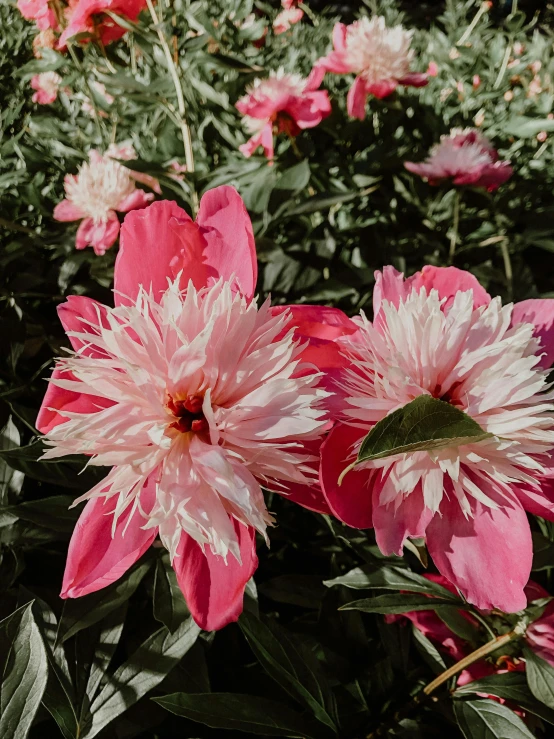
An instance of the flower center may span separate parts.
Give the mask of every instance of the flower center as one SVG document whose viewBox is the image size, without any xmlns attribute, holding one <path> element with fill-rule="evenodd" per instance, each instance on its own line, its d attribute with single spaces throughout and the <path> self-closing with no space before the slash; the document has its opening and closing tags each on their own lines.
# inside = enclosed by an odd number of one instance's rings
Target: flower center
<svg viewBox="0 0 554 739">
<path fill-rule="evenodd" d="M 209 426 L 208 422 L 202 410 L 203 402 L 203 397 L 199 395 L 193 395 L 181 400 L 175 400 L 170 396 L 167 403 L 167 407 L 176 419 L 169 427 L 173 428 L 183 433 L 191 432 L 196 433 L 200 433 L 208 430 Z"/>
</svg>

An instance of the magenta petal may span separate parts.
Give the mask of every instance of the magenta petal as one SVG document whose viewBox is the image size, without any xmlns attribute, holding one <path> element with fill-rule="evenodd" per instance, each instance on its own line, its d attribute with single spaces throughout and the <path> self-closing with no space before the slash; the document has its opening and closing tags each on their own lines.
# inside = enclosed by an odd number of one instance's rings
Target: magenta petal
<svg viewBox="0 0 554 739">
<path fill-rule="evenodd" d="M 79 393 L 58 387 L 50 381 L 44 397 L 35 423 L 36 427 L 41 433 L 45 434 L 59 424 L 64 422 L 68 419 L 57 411 L 65 411 L 77 413 L 93 413 L 104 407 L 109 407 L 112 402 L 96 396 Z M 52 374 L 51 380 L 61 379 L 66 380 L 75 380 L 74 376 L 70 373 L 55 368 Z"/>
<path fill-rule="evenodd" d="M 173 562 L 178 582 L 194 619 L 201 628 L 207 631 L 217 630 L 238 619 L 243 609 L 244 588 L 257 568 L 258 563 L 255 541 L 255 530 L 251 527 L 247 527 L 233 519 L 233 523 L 239 542 L 242 564 L 239 564 L 233 555 L 229 553 L 226 564 L 222 556 L 212 554 L 208 547 L 204 552 L 198 543 L 183 531 L 177 550 L 177 555 Z"/>
<path fill-rule="evenodd" d="M 443 498 L 440 509 L 427 528 L 427 545 L 431 556 L 439 571 L 460 589 L 466 599 L 478 608 L 486 610 L 497 608 L 507 612 L 515 612 L 526 608 L 527 601 L 524 590 L 529 578 L 532 562 L 532 546 L 531 533 L 525 512 L 517 500 L 498 499 L 499 508 L 495 510 L 473 500 L 472 509 L 473 516 L 466 519 L 457 500 L 452 496 Z M 496 500 L 494 493 L 487 488 L 486 493 Z"/>
<path fill-rule="evenodd" d="M 72 295 L 67 298 L 66 302 L 59 305 L 57 309 L 58 316 L 66 332 L 94 333 L 93 329 L 90 324 L 97 325 L 100 323 L 106 327 L 107 325 L 105 319 L 107 307 L 97 301 L 85 296 L 80 296 Z M 70 336 L 69 339 L 74 350 L 84 349 L 82 353 L 86 356 L 93 356 L 97 357 L 102 356 L 102 353 L 86 344 L 80 339 Z"/>
<path fill-rule="evenodd" d="M 399 272 L 392 266 L 388 265 L 383 268 L 382 272 L 375 271 L 375 284 L 373 292 L 373 302 L 374 320 L 380 311 L 382 301 L 385 300 L 398 308 L 399 304 L 404 301 L 408 293 L 404 279 L 403 273 Z"/>
<path fill-rule="evenodd" d="M 114 283 L 116 306 L 125 301 L 123 296 L 135 300 L 140 284 L 146 289 L 152 289 L 155 298 L 167 289 L 169 278 L 173 279 L 181 268 L 180 256 L 183 247 L 178 228 L 186 224 L 190 226 L 194 224 L 186 212 L 172 201 L 159 201 L 142 210 L 135 210 L 126 215 L 121 230 L 120 246 L 115 266 Z"/>
<path fill-rule="evenodd" d="M 376 83 L 366 86 L 366 93 L 374 96 L 379 99 L 382 99 L 392 94 L 396 89 L 399 84 L 395 81 L 384 81 Z"/>
<path fill-rule="evenodd" d="M 321 446 L 320 482 L 331 511 L 343 522 L 353 527 L 360 528 L 367 528 L 372 526 L 372 492 L 369 483 L 371 479 L 371 473 L 366 470 L 359 471 L 355 469 L 347 473 L 339 487 L 338 478 L 343 471 L 352 461 L 351 452 L 353 445 L 365 435 L 364 431 L 340 423 L 335 426 Z"/>
<path fill-rule="evenodd" d="M 405 86 L 422 87 L 428 84 L 429 71 L 424 73 L 411 73 L 402 77 L 399 81 L 399 83 Z M 429 64 L 431 71 L 434 71 L 434 67 Z M 436 76 L 436 73 L 431 76 Z"/>
<path fill-rule="evenodd" d="M 350 117 L 364 120 L 366 114 L 365 109 L 368 94 L 365 81 L 362 77 L 356 77 L 356 78 L 347 95 L 347 110 Z"/>
<path fill-rule="evenodd" d="M 121 212 L 128 212 L 137 209 L 143 209 L 155 198 L 154 193 L 147 193 L 141 189 L 135 189 L 133 192 L 117 204 L 116 209 Z"/>
<path fill-rule="evenodd" d="M 414 289 L 419 292 L 423 286 L 428 294 L 433 289 L 437 290 L 440 298 L 446 298 L 445 309 L 450 306 L 457 292 L 473 290 L 474 309 L 490 303 L 491 297 L 480 284 L 474 275 L 467 271 L 452 267 L 437 267 L 426 265 L 422 270 L 406 280 L 405 287 L 408 295 Z"/>
<path fill-rule="evenodd" d="M 242 199 L 236 190 L 229 186 L 221 186 L 208 191 L 202 197 L 197 219 L 198 226 L 205 240 L 204 257 L 206 263 L 216 272 L 218 277 L 228 280 L 235 277 L 244 296 L 251 298 L 254 294 L 257 278 L 257 265 L 256 250 L 251 221 Z"/>
<path fill-rule="evenodd" d="M 540 491 L 530 487 L 524 487 L 514 486 L 514 492 L 524 509 L 534 515 L 540 516 L 550 521 L 554 521 L 554 481 L 550 478 L 543 478 L 539 481 L 541 486 Z"/>
<path fill-rule="evenodd" d="M 539 366 L 546 368 L 550 368 L 554 363 L 554 299 L 530 299 L 518 303 L 514 306 L 512 314 L 512 325 L 516 325 L 520 323 L 529 323 L 533 324 L 535 328 L 534 335 L 540 342 L 542 354 Z"/>
<path fill-rule="evenodd" d="M 88 501 L 77 523 L 70 542 L 61 595 L 62 598 L 76 598 L 96 591 L 116 581 L 137 561 L 153 542 L 157 533 L 157 529 L 142 530 L 145 521 L 136 511 L 129 520 L 131 506 L 120 516 L 112 538 L 113 511 L 116 501 L 98 498 Z M 153 494 L 145 487 L 141 493 L 141 501 L 145 507 Z"/>
<path fill-rule="evenodd" d="M 377 543 L 382 553 L 386 555 L 396 554 L 401 557 L 404 544 L 407 538 L 425 538 L 426 529 L 433 516 L 432 511 L 425 506 L 421 486 L 414 489 L 396 508 L 394 502 L 387 505 L 379 505 L 380 490 L 377 486 L 373 493 L 373 524 L 375 531 Z"/>
<path fill-rule="evenodd" d="M 325 498 L 318 479 L 317 478 L 320 462 L 320 457 L 321 439 L 305 442 L 303 443 L 304 450 L 298 450 L 298 453 L 304 453 L 315 457 L 313 462 L 308 463 L 313 470 L 316 479 L 312 485 L 305 485 L 290 482 L 286 483 L 286 488 L 282 493 L 287 499 L 309 510 L 320 513 L 330 514 L 331 510 Z M 281 492 L 280 488 L 277 492 Z"/>
<path fill-rule="evenodd" d="M 118 237 L 120 226 L 119 221 L 115 212 L 111 210 L 108 222 L 95 224 L 92 218 L 85 218 L 81 223 L 77 231 L 76 240 L 76 248 L 80 250 L 92 245 L 96 254 L 101 256 L 114 244 Z"/>
</svg>

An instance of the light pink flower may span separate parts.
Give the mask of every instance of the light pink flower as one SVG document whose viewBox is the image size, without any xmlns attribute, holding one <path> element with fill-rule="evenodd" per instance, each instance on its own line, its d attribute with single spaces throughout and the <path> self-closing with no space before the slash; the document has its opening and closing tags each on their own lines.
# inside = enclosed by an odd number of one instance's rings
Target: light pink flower
<svg viewBox="0 0 554 739">
<path fill-rule="evenodd" d="M 498 155 L 491 143 L 485 136 L 475 129 L 454 129 L 448 135 L 441 136 L 440 143 L 432 148 L 428 157 L 423 163 L 405 162 L 406 169 L 428 180 L 431 185 L 435 185 L 445 180 L 451 180 L 454 185 L 466 185 L 485 188 L 492 192 L 509 179 L 514 172 L 509 162 L 498 160 Z"/>
<path fill-rule="evenodd" d="M 118 160 L 127 161 L 137 159 L 137 154 L 131 141 L 127 140 L 118 144 L 111 143 L 106 151 L 105 156 Z M 157 194 L 161 194 L 161 188 L 158 179 L 146 173 L 128 169 L 129 174 L 135 181 L 147 186 Z"/>
<path fill-rule="evenodd" d="M 390 266 L 376 276 L 373 324 L 362 315 L 357 321 L 359 333 L 339 340 L 350 365 L 336 389 L 344 394 L 342 422 L 334 427 L 321 449 L 321 483 L 332 511 L 347 524 L 361 528 L 374 526 L 378 545 L 384 553 L 401 555 L 405 539 L 423 537 L 437 567 L 477 608 L 517 611 L 526 607 L 525 588 L 533 561 L 531 536 L 525 510 L 554 521 L 554 488 L 551 478 L 551 451 L 554 446 L 554 395 L 546 380 L 554 358 L 554 300 L 533 300 L 503 307 L 498 298 L 492 300 L 471 274 L 454 268 L 427 268 L 407 280 Z M 450 402 L 495 436 L 477 443 L 397 455 L 362 464 L 346 475 L 341 486 L 337 485 L 340 473 L 354 460 L 359 444 L 375 423 L 422 394 Z"/>
<path fill-rule="evenodd" d="M 36 58 L 42 58 L 42 50 L 47 49 L 54 49 L 56 42 L 56 36 L 54 32 L 51 28 L 46 28 L 38 33 L 33 40 L 33 53 Z"/>
<path fill-rule="evenodd" d="M 115 269 L 115 309 L 74 295 L 58 311 L 75 351 L 56 366 L 36 424 L 51 448 L 45 456 L 56 457 L 79 451 L 90 456 L 90 463 L 113 466 L 107 477 L 81 499 L 87 500 L 70 544 L 61 597 L 77 597 L 95 591 L 118 579 L 159 536 L 170 552 L 177 577 L 195 620 L 206 630 L 218 629 L 239 617 L 245 587 L 257 566 L 255 531 L 264 535 L 271 520 L 259 486 L 268 487 L 311 509 L 330 512 L 316 482 L 318 445 L 327 426 L 323 404 L 327 394 L 314 367 L 337 361 L 334 339 L 350 321 L 338 310 L 304 306 L 297 312 L 257 305 L 253 297 L 257 275 L 256 253 L 250 220 L 239 195 L 231 187 L 219 187 L 203 195 L 196 223 L 174 203 L 161 201 L 125 217 Z"/>
<path fill-rule="evenodd" d="M 388 622 L 396 621 L 403 617 L 408 618 L 416 628 L 457 662 L 473 651 L 474 647 L 453 632 L 433 610 L 406 612 L 402 617 L 398 616 L 387 617 Z M 523 638 L 528 646 L 539 656 L 554 667 L 554 602 L 550 602 L 545 608 L 541 616 L 529 625 Z M 484 660 L 479 660 L 460 673 L 456 683 L 461 686 L 495 673 L 503 673 L 507 671 L 525 671 L 525 660 L 520 658 L 514 659 L 510 654 Z M 525 594 L 529 602 L 549 597 L 549 593 L 537 583 L 529 581 L 525 588 Z M 440 585 L 456 594 L 456 590 L 446 578 L 440 575 L 424 574 L 427 579 Z M 465 610 L 460 610 L 459 615 L 478 629 L 479 625 L 475 618 Z"/>
<path fill-rule="evenodd" d="M 146 6 L 146 0 L 77 0 L 71 7 L 68 17 L 69 21 L 60 38 L 60 47 L 65 46 L 70 38 L 81 33 L 97 34 L 104 45 L 119 39 L 127 32 L 103 11 L 107 10 L 132 21 L 136 21 L 140 13 Z"/>
<path fill-rule="evenodd" d="M 49 29 L 58 30 L 58 24 L 55 13 L 50 6 L 48 0 L 18 0 L 17 7 L 25 19 L 35 21 L 40 31 Z"/>
<path fill-rule="evenodd" d="M 66 175 L 64 182 L 66 198 L 55 207 L 53 217 L 59 221 L 67 221 L 82 220 L 76 235 L 76 249 L 82 249 L 91 245 L 97 255 L 103 255 L 115 242 L 119 233 L 120 226 L 116 211 L 124 212 L 143 207 L 155 196 L 136 188 L 131 171 L 108 156 L 93 150 L 89 153 L 89 161 L 83 164 L 76 175 Z"/>
<path fill-rule="evenodd" d="M 273 23 L 273 30 L 276 35 L 282 34 L 291 28 L 291 26 L 301 21 L 303 17 L 304 13 L 300 8 L 291 7 L 291 8 L 282 10 L 276 17 Z"/>
<path fill-rule="evenodd" d="M 32 97 L 32 101 L 39 104 L 51 104 L 56 100 L 62 78 L 55 71 L 51 71 L 38 74 L 32 77 L 30 84 L 32 88 L 36 91 Z"/>
<path fill-rule="evenodd" d="M 291 136 L 296 136 L 301 130 L 317 126 L 331 111 L 331 106 L 327 91 L 316 90 L 319 84 L 315 85 L 298 75 L 286 73 L 281 69 L 276 72 L 271 72 L 268 78 L 255 80 L 252 86 L 247 90 L 247 94 L 237 102 L 236 107 L 244 116 L 243 122 L 248 133 L 254 134 L 247 143 L 238 148 L 247 157 L 251 156 L 258 147 L 262 146 L 266 157 L 272 159 L 274 155 L 273 133 L 285 132 Z"/>
<path fill-rule="evenodd" d="M 391 94 L 399 84 L 419 87 L 427 85 L 429 73 L 414 73 L 410 71 L 414 53 L 410 46 L 413 33 L 398 25 L 387 29 L 384 17 L 376 16 L 371 19 L 364 17 L 347 26 L 338 22 L 333 29 L 333 40 L 334 50 L 317 62 L 310 76 L 312 83 L 319 87 L 326 72 L 337 74 L 355 73 L 356 79 L 347 97 L 347 108 L 350 116 L 361 120 L 365 119 L 365 108 L 368 95 L 383 98 Z"/>
</svg>

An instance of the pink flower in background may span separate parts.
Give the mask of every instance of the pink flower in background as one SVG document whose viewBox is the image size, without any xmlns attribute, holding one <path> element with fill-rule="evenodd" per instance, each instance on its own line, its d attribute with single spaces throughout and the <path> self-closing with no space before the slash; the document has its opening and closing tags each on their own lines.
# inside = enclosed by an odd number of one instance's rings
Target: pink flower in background
<svg viewBox="0 0 554 739">
<path fill-rule="evenodd" d="M 512 176 L 513 170 L 509 162 L 498 160 L 498 154 L 488 139 L 476 129 L 452 129 L 450 134 L 441 136 L 440 143 L 432 148 L 428 158 L 422 163 L 405 162 L 406 169 L 428 180 L 431 185 L 435 185 L 445 180 L 452 180 L 453 185 L 467 185 L 486 188 L 489 192 L 495 190 Z"/>
<path fill-rule="evenodd" d="M 455 661 L 459 661 L 472 652 L 474 647 L 458 636 L 443 622 L 434 610 L 409 612 L 399 616 L 387 616 L 388 623 L 405 617 L 409 619 L 419 631 L 437 645 Z M 524 637 L 526 644 L 539 656 L 554 667 L 554 602 L 547 604 L 541 616 L 528 627 Z M 502 655 L 498 658 L 477 661 L 460 673 L 456 682 L 460 686 L 498 672 L 525 671 L 525 661 L 521 659 L 514 660 L 510 655 Z M 549 597 L 549 593 L 537 583 L 529 581 L 525 588 L 525 594 L 529 602 Z M 446 578 L 440 575 L 426 574 L 424 576 L 431 581 L 439 584 L 455 594 L 456 590 Z M 460 610 L 459 614 L 476 628 L 480 625 L 466 610 Z"/>
<path fill-rule="evenodd" d="M 247 131 L 253 135 L 246 144 L 239 147 L 240 151 L 247 157 L 251 156 L 258 147 L 262 145 L 266 157 L 272 159 L 274 155 L 273 134 L 283 132 L 295 137 L 303 129 L 315 127 L 332 112 L 328 92 L 315 89 L 320 85 L 314 85 L 309 81 L 296 74 L 288 74 L 281 69 L 276 72 L 271 72 L 268 78 L 255 80 L 252 86 L 247 90 L 247 94 L 237 102 L 236 107 L 244 117 L 243 122 Z"/>
<path fill-rule="evenodd" d="M 93 79 L 90 83 L 90 86 L 94 92 L 103 99 L 103 104 L 109 106 L 113 103 L 115 98 L 107 92 L 104 84 Z M 101 109 L 96 109 L 92 101 L 87 97 L 82 104 L 81 111 L 94 118 L 97 114 L 103 118 L 108 118 L 108 113 Z"/>
<path fill-rule="evenodd" d="M 107 477 L 81 498 L 87 501 L 70 544 L 61 597 L 77 597 L 95 591 L 118 579 L 158 537 L 170 552 L 179 583 L 195 620 L 206 630 L 218 629 L 240 616 L 245 585 L 256 568 L 255 531 L 265 535 L 272 518 L 266 508 L 261 489 L 262 485 L 314 510 L 329 511 L 317 485 L 317 450 L 323 433 L 329 426 L 324 405 L 327 395 L 312 359 L 322 360 L 328 348 L 331 363 L 337 349 L 329 338 L 341 330 L 325 323 L 349 321 L 339 310 L 301 306 L 308 311 L 272 310 L 267 302 L 259 308 L 253 298 L 257 275 L 256 253 L 250 220 L 239 195 L 230 187 L 219 187 L 204 194 L 196 223 L 174 203 L 161 201 L 125 217 L 115 269 L 114 309 L 84 297 L 73 296 L 58 310 L 74 351 L 56 365 L 37 423 L 49 447 L 47 459 L 79 452 L 90 455 L 90 464 L 113 466 Z"/>
<path fill-rule="evenodd" d="M 357 319 L 358 333 L 338 339 L 350 364 L 336 388 L 343 396 L 342 417 L 321 448 L 321 483 L 332 511 L 347 524 L 360 528 L 373 527 L 382 553 L 401 555 L 406 538 L 425 538 L 429 553 L 442 575 L 459 588 L 469 602 L 482 609 L 499 608 L 509 613 L 523 609 L 526 604 L 524 588 L 529 578 L 532 559 L 532 541 L 526 511 L 554 521 L 554 491 L 551 452 L 554 445 L 554 395 L 546 380 L 554 358 L 554 300 L 529 300 L 519 304 L 502 306 L 499 298 L 491 299 L 472 274 L 453 268 L 428 267 L 407 280 L 391 266 L 376 274 L 373 324 L 363 315 Z M 492 438 L 469 444 L 403 454 L 363 463 L 347 474 L 339 487 L 338 476 L 355 458 L 362 439 L 378 421 L 423 394 L 449 402 L 472 417 Z"/>
<path fill-rule="evenodd" d="M 155 196 L 136 188 L 131 171 L 108 156 L 93 150 L 89 154 L 89 161 L 83 164 L 76 175 L 66 175 L 64 182 L 66 198 L 54 208 L 54 218 L 59 221 L 69 221 L 82 220 L 76 235 L 76 248 L 81 249 L 91 245 L 97 255 L 103 255 L 115 242 L 119 233 L 120 226 L 116 211 L 124 212 L 143 207 Z"/>
<path fill-rule="evenodd" d="M 51 71 L 35 75 L 31 80 L 30 85 L 36 91 L 32 97 L 32 101 L 39 104 L 51 104 L 56 100 L 62 79 L 56 72 Z"/>
<path fill-rule="evenodd" d="M 276 35 L 282 34 L 291 28 L 291 26 L 301 21 L 303 17 L 304 13 L 300 8 L 292 7 L 282 10 L 277 16 L 273 22 L 273 30 Z"/>
<path fill-rule="evenodd" d="M 58 24 L 55 13 L 50 6 L 48 0 L 18 0 L 17 7 L 25 19 L 35 21 L 40 31 L 44 31 L 48 29 L 58 30 Z"/>
<path fill-rule="evenodd" d="M 140 13 L 146 6 L 146 0 L 77 0 L 72 5 L 68 17 L 69 22 L 60 38 L 60 46 L 65 46 L 68 40 L 80 33 L 98 34 L 103 44 L 107 44 L 119 39 L 127 32 L 104 12 L 109 11 L 135 22 Z"/>
<path fill-rule="evenodd" d="M 131 141 L 127 140 L 118 144 L 111 143 L 106 151 L 105 156 L 115 159 L 125 161 L 134 160 L 138 158 L 137 154 Z M 147 186 L 157 194 L 161 194 L 161 188 L 158 179 L 153 176 L 146 173 L 128 169 L 128 171 L 133 180 Z"/>
<path fill-rule="evenodd" d="M 333 40 L 334 50 L 317 62 L 310 77 L 315 86 L 319 86 L 326 72 L 337 74 L 353 73 L 357 77 L 348 94 L 347 107 L 350 116 L 361 120 L 365 119 L 365 108 L 368 95 L 373 95 L 378 98 L 388 97 L 399 85 L 421 87 L 428 83 L 428 73 L 414 73 L 410 71 L 414 53 L 410 47 L 413 31 L 408 31 L 400 25 L 388 28 L 383 17 L 377 16 L 372 18 L 364 17 L 347 26 L 338 22 L 333 29 Z"/>
</svg>

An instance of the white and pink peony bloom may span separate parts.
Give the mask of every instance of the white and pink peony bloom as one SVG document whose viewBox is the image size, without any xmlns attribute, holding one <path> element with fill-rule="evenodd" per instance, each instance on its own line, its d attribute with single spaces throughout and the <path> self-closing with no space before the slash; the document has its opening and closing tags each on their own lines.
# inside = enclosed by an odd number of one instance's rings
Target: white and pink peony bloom
<svg viewBox="0 0 554 739">
<path fill-rule="evenodd" d="M 273 30 L 276 35 L 279 35 L 289 30 L 294 25 L 302 20 L 304 13 L 302 9 L 292 6 L 287 9 L 284 9 L 277 15 L 272 24 Z"/>
<path fill-rule="evenodd" d="M 302 129 L 313 128 L 331 113 L 331 105 L 327 91 L 318 90 L 316 85 L 296 74 L 289 74 L 280 69 L 263 79 L 256 79 L 251 87 L 247 90 L 247 94 L 236 103 L 237 110 L 244 115 L 243 122 L 248 133 L 253 134 L 247 143 L 238 148 L 247 157 L 251 156 L 258 147 L 262 146 L 266 157 L 272 159 L 274 155 L 273 135 L 282 132 L 292 136 L 298 135 Z"/>
<path fill-rule="evenodd" d="M 406 169 L 426 179 L 432 186 L 449 179 L 455 185 L 466 185 L 485 188 L 489 191 L 494 191 L 511 177 L 513 170 L 509 162 L 498 160 L 498 154 L 488 139 L 477 130 L 469 128 L 465 129 L 454 128 L 448 135 L 441 136 L 440 142 L 432 148 L 428 157 L 423 163 L 405 162 Z"/>
<path fill-rule="evenodd" d="M 137 21 L 139 14 L 146 6 L 146 0 L 72 0 L 67 12 L 68 22 L 60 38 L 60 46 L 65 46 L 68 40 L 80 33 L 89 33 L 94 36 L 96 34 L 104 45 L 119 39 L 127 32 L 124 28 L 116 23 L 105 11 L 109 11 L 131 21 Z"/>
<path fill-rule="evenodd" d="M 76 249 L 82 249 L 91 245 L 97 255 L 102 255 L 116 242 L 120 229 L 120 225 L 116 211 L 125 212 L 143 207 L 154 198 L 153 193 L 148 193 L 136 188 L 133 172 L 113 159 L 109 154 L 102 155 L 93 149 L 89 154 L 89 161 L 83 164 L 76 175 L 66 175 L 64 182 L 66 198 L 55 207 L 53 217 L 59 221 L 69 221 L 82 220 L 76 235 Z"/>
<path fill-rule="evenodd" d="M 118 579 L 158 537 L 169 550 L 180 586 L 194 617 L 204 629 L 218 629 L 239 617 L 245 587 L 257 566 L 255 532 L 265 535 L 271 520 L 260 486 L 285 494 L 311 510 L 329 511 L 317 483 L 317 452 L 323 433 L 329 426 L 324 402 L 328 396 L 314 363 L 336 362 L 336 345 L 329 339 L 341 334 L 340 325 L 349 321 L 339 311 L 303 306 L 307 311 L 272 310 L 267 302 L 259 307 L 253 297 L 257 274 L 256 254 L 250 221 L 239 195 L 231 187 L 221 187 L 204 194 L 196 223 L 173 202 L 159 202 L 125 217 L 115 272 L 114 308 L 74 295 L 58 311 L 74 350 L 56 365 L 37 423 L 49 447 L 48 459 L 78 452 L 90 455 L 90 463 L 113 467 L 105 479 L 81 498 L 87 501 L 70 544 L 61 597 L 77 597 L 97 590 Z"/>
<path fill-rule="evenodd" d="M 55 12 L 50 6 L 48 0 L 17 0 L 17 8 L 25 19 L 35 21 L 40 31 L 44 31 L 48 29 L 57 30 L 59 28 Z"/>
<path fill-rule="evenodd" d="M 398 25 L 391 28 L 387 27 L 383 17 L 377 16 L 371 18 L 363 17 L 348 26 L 338 22 L 333 29 L 333 51 L 316 63 L 310 78 L 315 85 L 319 86 L 326 72 L 337 74 L 353 73 L 357 76 L 347 96 L 347 108 L 350 116 L 361 120 L 365 119 L 365 108 L 368 95 L 372 95 L 378 98 L 384 98 L 394 92 L 398 85 L 421 87 L 427 85 L 429 73 L 412 73 L 411 69 L 414 53 L 410 47 L 413 33 Z"/>
<path fill-rule="evenodd" d="M 51 71 L 38 74 L 32 77 L 30 84 L 35 91 L 32 97 L 32 101 L 39 104 L 52 104 L 57 98 L 62 78 L 55 71 Z"/>
<path fill-rule="evenodd" d="M 551 455 L 554 444 L 554 394 L 546 380 L 554 358 L 554 300 L 530 300 L 520 304 L 502 306 L 498 298 L 492 300 L 471 274 L 454 268 L 427 268 L 406 280 L 390 266 L 376 276 L 373 324 L 363 316 L 357 319 L 358 333 L 339 339 L 349 365 L 336 389 L 343 394 L 342 422 L 334 427 L 321 449 L 321 483 L 332 511 L 347 524 L 360 528 L 374 527 L 378 545 L 384 553 L 400 555 L 406 539 L 424 537 L 430 554 L 440 572 L 479 608 L 515 612 L 526 606 L 524 588 L 529 578 L 532 560 L 532 545 L 526 510 L 554 521 L 554 492 Z M 437 450 L 406 453 L 364 463 L 347 474 L 339 487 L 338 476 L 355 457 L 362 439 L 378 421 L 423 394 L 449 402 L 472 417 L 493 438 Z"/>
</svg>

